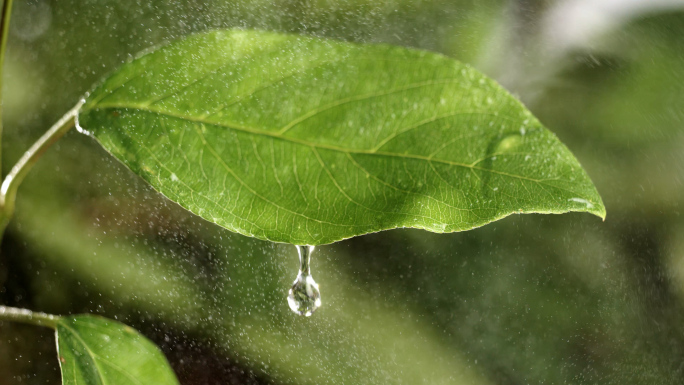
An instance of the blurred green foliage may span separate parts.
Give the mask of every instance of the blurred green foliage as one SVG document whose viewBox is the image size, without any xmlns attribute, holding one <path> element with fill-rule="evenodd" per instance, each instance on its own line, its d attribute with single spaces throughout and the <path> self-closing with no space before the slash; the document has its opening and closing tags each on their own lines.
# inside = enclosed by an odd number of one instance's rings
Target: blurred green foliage
<svg viewBox="0 0 684 385">
<path fill-rule="evenodd" d="M 17 0 L 6 67 L 4 170 L 96 81 L 141 50 L 195 31 L 235 26 L 293 32 L 365 42 L 384 42 L 438 51 L 472 64 L 506 84 L 572 150 L 594 181 L 609 211 L 605 223 L 583 214 L 515 216 L 470 232 L 438 235 L 416 230 L 396 230 L 361 237 L 317 249 L 312 266 L 325 302 L 313 317 L 305 319 L 291 315 L 284 298 L 297 270 L 296 252 L 292 246 L 275 245 L 233 234 L 190 215 L 149 188 L 91 140 L 73 131 L 44 156 L 20 189 L 16 217 L 3 241 L 0 273 L 3 303 L 53 313 L 95 312 L 133 325 L 162 346 L 184 384 L 246 383 L 251 384 L 446 384 L 525 383 L 676 384 L 684 381 L 684 221 L 680 212 L 684 193 L 684 49 L 681 38 L 684 27 L 684 12 L 639 15 L 580 44 L 558 50 L 547 38 L 545 17 L 554 5 L 549 2 L 447 1 L 149 1 L 55 1 Z M 52 341 L 43 330 L 2 323 L 0 331 L 0 384 L 58 384 L 59 378 Z M 567 24 L 583 22 L 567 17 Z"/>
</svg>

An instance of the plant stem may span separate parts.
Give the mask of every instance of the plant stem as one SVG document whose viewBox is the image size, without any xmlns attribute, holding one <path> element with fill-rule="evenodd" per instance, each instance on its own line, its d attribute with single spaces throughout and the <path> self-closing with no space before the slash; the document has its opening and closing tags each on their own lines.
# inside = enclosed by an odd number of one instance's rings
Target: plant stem
<svg viewBox="0 0 684 385">
<path fill-rule="evenodd" d="M 0 187 L 0 238 L 14 212 L 16 194 L 19 186 L 32 167 L 48 148 L 53 144 L 74 126 L 77 115 L 82 103 L 79 102 L 76 106 L 69 111 L 26 151 L 3 181 Z"/>
<path fill-rule="evenodd" d="M 3 105 L 2 100 L 2 90 L 3 86 L 2 77 L 4 65 L 5 51 L 9 33 L 9 28 L 11 12 L 13 0 L 4 0 L 2 6 L 2 12 L 0 22 L 0 175 L 2 171 L 1 165 L 2 163 L 2 150 L 1 146 L 2 130 L 2 109 Z"/>
<path fill-rule="evenodd" d="M 60 317 L 40 312 L 33 312 L 27 309 L 22 309 L 0 305 L 0 321 L 13 321 L 28 324 L 47 327 L 54 329 L 56 328 L 56 323 Z"/>
</svg>

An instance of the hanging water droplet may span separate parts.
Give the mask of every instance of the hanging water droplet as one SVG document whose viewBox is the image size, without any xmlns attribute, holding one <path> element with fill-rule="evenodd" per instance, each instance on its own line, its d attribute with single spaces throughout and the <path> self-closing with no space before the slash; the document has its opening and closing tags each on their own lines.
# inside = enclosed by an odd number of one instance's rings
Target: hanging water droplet
<svg viewBox="0 0 684 385">
<path fill-rule="evenodd" d="M 314 246 L 296 246 L 299 254 L 300 268 L 297 277 L 288 293 L 288 303 L 292 311 L 299 315 L 310 316 L 317 308 L 321 306 L 320 292 L 317 284 L 311 275 L 310 268 L 310 262 L 311 254 L 314 250 Z"/>
</svg>

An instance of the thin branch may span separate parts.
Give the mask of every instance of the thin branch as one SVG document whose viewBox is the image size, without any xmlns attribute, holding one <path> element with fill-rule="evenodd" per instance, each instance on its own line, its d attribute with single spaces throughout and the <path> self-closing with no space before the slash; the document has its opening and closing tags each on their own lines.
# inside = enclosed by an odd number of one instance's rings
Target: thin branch
<svg viewBox="0 0 684 385">
<path fill-rule="evenodd" d="M 13 0 L 4 0 L 2 6 L 2 11 L 0 21 L 0 140 L 2 137 L 2 90 L 3 86 L 2 77 L 4 65 L 5 52 L 9 33 L 9 26 Z M 2 170 L 1 165 L 2 158 L 1 143 L 1 139 L 0 142 L 0 175 Z"/>
<path fill-rule="evenodd" d="M 59 139 L 75 125 L 76 117 L 83 102 L 79 102 L 76 106 L 69 111 L 26 151 L 3 181 L 0 187 L 0 237 L 14 212 L 15 201 L 18 188 L 21 183 L 32 167 L 51 145 Z"/>
<path fill-rule="evenodd" d="M 56 324 L 59 318 L 60 317 L 40 312 L 33 312 L 27 309 L 14 308 L 0 305 L 0 321 L 11 321 L 40 326 L 47 327 L 54 329 L 56 328 Z"/>
</svg>

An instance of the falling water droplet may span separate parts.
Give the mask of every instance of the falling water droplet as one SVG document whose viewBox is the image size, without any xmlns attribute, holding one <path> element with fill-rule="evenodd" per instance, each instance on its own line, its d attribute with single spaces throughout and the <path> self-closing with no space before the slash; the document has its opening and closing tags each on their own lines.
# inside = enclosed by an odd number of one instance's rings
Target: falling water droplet
<svg viewBox="0 0 684 385">
<path fill-rule="evenodd" d="M 311 254 L 314 250 L 314 246 L 299 246 L 298 244 L 297 249 L 299 254 L 300 268 L 297 277 L 288 293 L 288 303 L 292 311 L 300 315 L 311 316 L 316 309 L 321 306 L 320 292 L 317 284 L 311 275 L 310 268 L 310 262 Z"/>
</svg>

